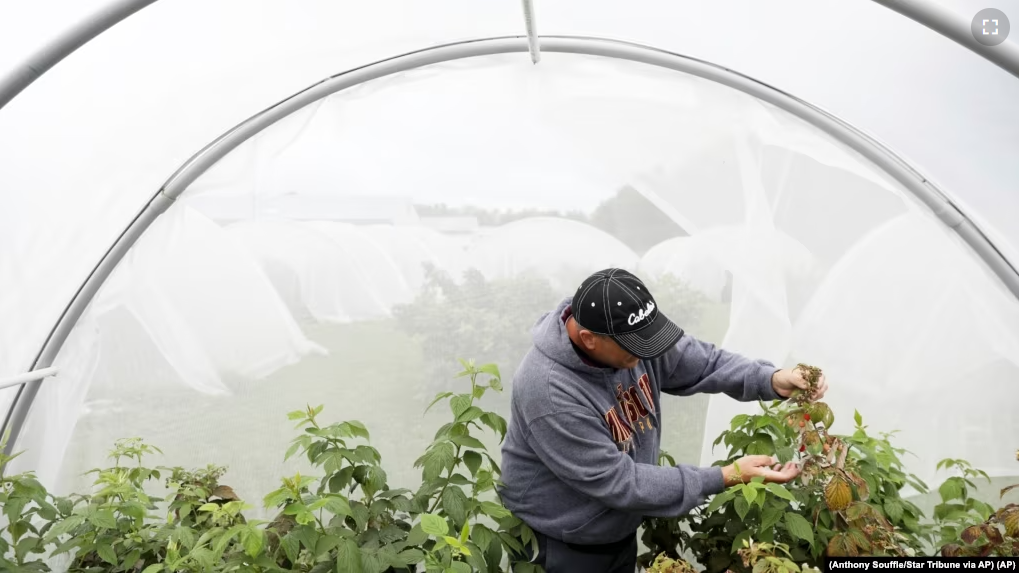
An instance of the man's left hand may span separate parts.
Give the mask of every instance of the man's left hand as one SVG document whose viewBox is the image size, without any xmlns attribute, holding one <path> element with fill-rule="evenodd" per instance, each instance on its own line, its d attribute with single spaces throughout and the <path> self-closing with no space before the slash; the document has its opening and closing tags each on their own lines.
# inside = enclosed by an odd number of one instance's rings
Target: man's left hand
<svg viewBox="0 0 1019 574">
<path fill-rule="evenodd" d="M 782 397 L 787 398 L 791 396 L 794 390 L 799 389 L 807 389 L 809 384 L 800 369 L 783 369 L 776 372 L 772 377 L 772 386 L 776 393 Z M 813 397 L 813 400 L 819 400 L 823 398 L 828 388 L 824 374 L 822 373 L 817 384 L 817 391 Z"/>
</svg>

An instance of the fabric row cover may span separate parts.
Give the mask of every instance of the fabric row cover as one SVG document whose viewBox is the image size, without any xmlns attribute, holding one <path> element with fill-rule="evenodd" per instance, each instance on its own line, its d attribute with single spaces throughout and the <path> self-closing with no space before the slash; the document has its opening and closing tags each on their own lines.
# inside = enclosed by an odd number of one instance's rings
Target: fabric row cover
<svg viewBox="0 0 1019 574">
<path fill-rule="evenodd" d="M 612 265 L 634 270 L 661 289 L 664 311 L 683 318 L 688 331 L 732 350 L 790 366 L 803 360 L 826 369 L 839 431 L 849 431 L 854 408 L 877 430 L 899 430 L 898 443 L 917 455 L 908 469 L 931 480 L 940 457 L 964 458 L 994 475 L 1011 475 L 1019 427 L 1009 409 L 1019 397 L 1019 304 L 960 240 L 894 180 L 825 133 L 751 96 L 676 72 L 595 57 L 546 53 L 537 67 L 522 54 L 453 61 L 373 81 L 309 106 L 249 140 L 199 179 L 142 237 L 93 301 L 55 361 L 62 374 L 44 383 L 20 442 L 29 451 L 17 461 L 59 490 L 86 488 L 81 472 L 98 465 L 115 438 L 138 435 L 164 449 L 166 464 L 230 466 L 231 486 L 255 500 L 298 465 L 281 461 L 292 432 L 285 411 L 324 402 L 328 417 L 364 420 L 396 483 L 412 485 L 419 475 L 411 466 L 442 417 L 420 415 L 426 390 L 456 384 L 436 377 L 429 351 L 446 333 L 407 316 L 442 317 L 469 309 L 464 322 L 505 351 L 508 372 L 527 350 L 525 337 L 484 326 L 524 313 L 528 324 L 586 273 Z M 379 2 L 179 0 L 154 4 L 70 57 L 0 113 L 0 377 L 26 371 L 65 306 L 103 254 L 168 176 L 196 151 L 246 117 L 329 75 L 402 52 L 456 40 L 521 33 L 519 6 L 515 1 Z M 537 4 L 540 32 L 623 38 L 710 60 L 753 76 L 816 104 L 873 133 L 948 190 L 1014 262 L 1019 202 L 1007 193 L 1019 179 L 1019 143 L 1003 125 L 1019 125 L 1019 82 L 961 48 L 876 5 L 801 2 L 764 6 L 751 1 L 674 3 L 560 0 Z M 665 447 L 684 461 L 708 464 L 720 456 L 709 445 L 733 415 L 757 408 L 717 397 L 668 400 Z M 54 32 L 55 17 L 70 22 L 96 5 L 51 1 L 0 9 L 0 58 L 1 69 Z M 469 286 L 476 271 L 486 284 L 452 307 L 428 296 L 434 283 L 424 263 Z M 725 23 L 724 41 L 705 21 Z M 840 22 L 822 30 L 808 22 Z M 13 393 L 0 391 L 4 410 Z"/>
</svg>

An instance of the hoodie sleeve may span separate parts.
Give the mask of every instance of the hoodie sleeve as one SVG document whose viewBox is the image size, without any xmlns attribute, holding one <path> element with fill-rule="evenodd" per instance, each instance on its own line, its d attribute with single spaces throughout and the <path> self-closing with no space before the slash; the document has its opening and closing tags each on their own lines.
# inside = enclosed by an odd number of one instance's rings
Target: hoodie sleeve
<svg viewBox="0 0 1019 574">
<path fill-rule="evenodd" d="M 677 516 L 688 512 L 705 501 L 706 497 L 722 491 L 724 487 L 721 467 L 702 468 L 685 465 L 667 467 L 637 463 L 629 456 L 619 450 L 608 431 L 605 421 L 591 414 L 574 411 L 560 411 L 539 417 L 531 421 L 528 441 L 535 453 L 556 476 L 574 489 L 615 510 L 638 512 L 653 516 Z"/>
<path fill-rule="evenodd" d="M 769 362 L 762 360 L 753 360 L 717 347 L 685 334 L 676 346 L 659 359 L 660 386 L 662 391 L 673 395 L 686 396 L 698 393 L 723 393 L 737 400 L 746 402 L 758 400 L 782 400 L 771 384 L 772 377 L 779 369 Z"/>
</svg>

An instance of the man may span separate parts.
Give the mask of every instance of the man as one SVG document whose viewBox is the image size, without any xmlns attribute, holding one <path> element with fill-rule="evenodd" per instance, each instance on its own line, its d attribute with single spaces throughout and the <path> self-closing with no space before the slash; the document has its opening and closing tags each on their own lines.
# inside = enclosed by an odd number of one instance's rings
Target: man
<svg viewBox="0 0 1019 574">
<path fill-rule="evenodd" d="M 501 496 L 507 508 L 536 531 L 540 549 L 534 560 L 549 572 L 635 572 L 637 550 L 636 532 L 644 516 L 677 516 L 688 512 L 728 486 L 760 476 L 769 482 L 785 483 L 801 472 L 795 462 L 776 466 L 770 456 L 751 456 L 740 459 L 737 466 L 701 468 L 683 464 L 673 467 L 658 466 L 662 416 L 660 392 L 685 396 L 697 393 L 724 393 L 739 401 L 772 400 L 789 397 L 795 389 L 809 386 L 799 371 L 778 369 L 768 362 L 751 360 L 694 339 L 661 313 L 646 286 L 635 276 L 618 268 L 593 273 L 576 292 L 539 320 L 533 329 L 534 348 L 526 355 L 513 380 L 511 421 L 503 448 Z M 822 377 L 816 397 L 822 397 L 828 387 Z"/>
</svg>

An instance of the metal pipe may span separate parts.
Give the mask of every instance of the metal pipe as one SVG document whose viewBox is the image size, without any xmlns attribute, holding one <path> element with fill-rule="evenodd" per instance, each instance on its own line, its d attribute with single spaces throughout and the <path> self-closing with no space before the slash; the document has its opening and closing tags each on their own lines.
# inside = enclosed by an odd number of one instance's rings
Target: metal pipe
<svg viewBox="0 0 1019 574">
<path fill-rule="evenodd" d="M 6 378 L 0 378 L 0 389 L 11 387 L 34 381 L 40 381 L 45 378 L 55 376 L 59 371 L 55 366 L 37 370 L 15 376 Z"/>
<path fill-rule="evenodd" d="M 23 63 L 0 79 L 0 109 L 55 65 L 82 46 L 118 23 L 151 4 L 157 0 L 119 0 L 101 9 L 64 33 L 31 56 Z"/>
<path fill-rule="evenodd" d="M 927 0 L 872 0 L 877 3 L 906 17 L 963 46 L 1019 78 L 1019 42 L 1006 41 L 996 46 L 986 46 L 976 41 L 971 30 L 971 21 L 960 15 L 933 1 Z"/>
<path fill-rule="evenodd" d="M 537 64 L 540 60 L 540 48 L 539 39 L 536 28 L 536 22 L 533 4 L 533 0 L 523 0 L 523 4 L 526 34 L 527 34 L 530 55 L 533 64 Z"/>
<path fill-rule="evenodd" d="M 36 359 L 32 370 L 40 370 L 50 367 L 73 328 L 104 282 L 150 224 L 174 202 L 162 194 L 158 192 L 136 217 L 108 251 L 65 309 Z M 20 389 L 4 421 L 3 431 L 10 430 L 10 436 L 7 446 L 6 454 L 11 455 L 40 387 L 40 380 L 33 380 L 25 383 Z"/>
<path fill-rule="evenodd" d="M 64 341 L 97 291 L 129 248 L 153 221 L 196 179 L 218 161 L 258 132 L 309 104 L 332 94 L 368 81 L 427 65 L 480 56 L 530 51 L 530 43 L 526 37 L 516 36 L 460 42 L 421 50 L 367 65 L 329 78 L 251 117 L 223 135 L 194 156 L 173 174 L 148 205 L 123 233 L 73 299 L 47 340 L 33 368 L 49 367 Z M 881 168 L 927 206 L 962 238 L 1015 296 L 1019 299 L 1019 273 L 966 216 L 934 185 L 885 147 L 831 114 L 777 89 L 725 68 L 700 60 L 631 43 L 589 37 L 544 37 L 542 43 L 546 51 L 599 56 L 643 63 L 693 75 L 725 85 L 772 104 L 828 133 Z M 14 449 L 15 438 L 23 425 L 38 389 L 38 383 L 25 385 L 8 418 L 13 437 L 7 448 Z"/>
</svg>

